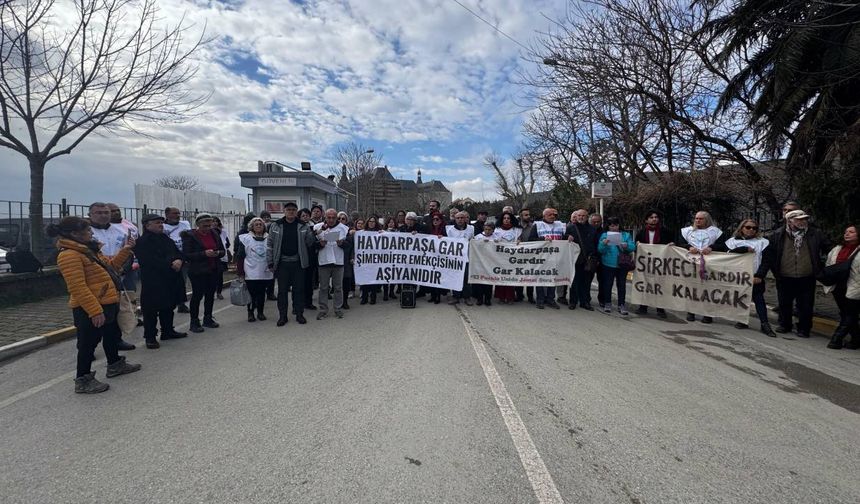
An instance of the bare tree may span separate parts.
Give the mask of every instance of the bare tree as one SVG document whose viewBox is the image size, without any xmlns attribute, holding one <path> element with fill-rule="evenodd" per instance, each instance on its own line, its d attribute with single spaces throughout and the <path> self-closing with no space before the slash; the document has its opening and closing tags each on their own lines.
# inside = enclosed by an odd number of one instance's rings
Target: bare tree
<svg viewBox="0 0 860 504">
<path fill-rule="evenodd" d="M 154 179 L 153 182 L 156 186 L 173 189 L 183 190 L 184 191 L 197 189 L 198 190 L 202 190 L 202 186 L 198 178 L 184 175 L 171 175 Z"/>
<path fill-rule="evenodd" d="M 78 0 L 74 2 L 60 2 L 53 0 L 7 0 L 0 3 L 0 146 L 19 152 L 29 163 L 31 184 L 30 195 L 31 247 L 37 255 L 43 249 L 42 206 L 45 165 L 56 157 L 69 154 L 92 134 L 128 132 L 142 134 L 132 126 L 136 122 L 182 121 L 192 117 L 209 96 L 194 95 L 186 86 L 198 69 L 191 59 L 204 42 L 203 35 L 188 42 L 183 39 L 189 29 L 182 18 L 173 26 L 158 28 L 159 12 L 153 0 Z"/>
<path fill-rule="evenodd" d="M 512 166 L 507 164 L 503 158 L 494 151 L 485 157 L 484 164 L 494 171 L 496 186 L 500 195 L 504 198 L 511 201 L 515 208 L 522 208 L 526 206 L 529 198 L 534 191 L 539 181 L 538 170 L 534 158 L 520 154 L 516 155 Z"/>
<path fill-rule="evenodd" d="M 338 187 L 352 196 L 348 199 L 353 203 L 348 206 L 351 211 L 373 211 L 373 192 L 374 182 L 372 178 L 374 169 L 382 164 L 383 157 L 371 148 L 357 142 L 351 141 L 344 144 L 338 145 L 332 149 L 331 155 L 337 166 L 332 168 L 331 172 L 338 177 Z"/>
</svg>

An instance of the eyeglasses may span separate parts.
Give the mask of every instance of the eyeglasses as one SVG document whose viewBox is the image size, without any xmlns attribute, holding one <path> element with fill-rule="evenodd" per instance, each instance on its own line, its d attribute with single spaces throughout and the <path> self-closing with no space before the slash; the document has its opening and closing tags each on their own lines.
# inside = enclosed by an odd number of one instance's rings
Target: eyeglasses
<svg viewBox="0 0 860 504">
<path fill-rule="evenodd" d="M 743 226 L 743 229 L 756 230 L 760 229 L 757 227 L 759 226 L 745 226 L 747 225 Z"/>
</svg>

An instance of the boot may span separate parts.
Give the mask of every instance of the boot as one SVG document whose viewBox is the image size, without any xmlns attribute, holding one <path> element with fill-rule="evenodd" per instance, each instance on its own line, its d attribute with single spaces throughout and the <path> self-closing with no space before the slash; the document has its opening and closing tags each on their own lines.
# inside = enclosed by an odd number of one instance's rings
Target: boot
<svg viewBox="0 0 860 504">
<path fill-rule="evenodd" d="M 147 349 L 156 349 L 160 348 L 160 345 L 158 341 L 153 337 L 154 338 L 149 338 L 145 340 L 145 345 Z"/>
<path fill-rule="evenodd" d="M 256 320 L 256 318 L 254 312 L 252 308 L 248 308 L 247 312 L 248 312 L 247 318 L 248 322 L 255 322 Z"/>
<path fill-rule="evenodd" d="M 215 318 L 207 318 L 209 319 L 204 318 L 202 326 L 209 328 L 217 328 L 221 326 L 213 319 Z"/>
<path fill-rule="evenodd" d="M 834 331 L 829 343 L 827 344 L 827 348 L 832 349 L 843 349 L 843 340 L 848 332 L 848 326 L 841 322 Z"/>
<path fill-rule="evenodd" d="M 350 307 L 348 303 L 348 299 L 346 298 L 345 297 L 342 306 L 342 308 L 347 310 L 351 308 Z"/>
<path fill-rule="evenodd" d="M 117 350 L 120 351 L 128 351 L 133 350 L 137 347 L 135 345 L 127 342 L 121 339 L 120 339 L 118 343 L 117 344 Z"/>
<path fill-rule="evenodd" d="M 375 305 L 377 302 L 377 294 L 375 291 L 371 291 L 370 296 L 370 303 L 371 305 Z"/>
<path fill-rule="evenodd" d="M 118 361 L 108 365 L 106 375 L 108 378 L 135 372 L 141 369 L 141 364 L 131 364 L 127 363 L 125 357 L 121 356 Z"/>
<path fill-rule="evenodd" d="M 776 338 L 777 336 L 768 322 L 762 322 L 760 325 L 760 332 L 770 337 Z"/>
<path fill-rule="evenodd" d="M 79 377 L 74 380 L 75 384 L 75 393 L 88 394 L 100 393 L 109 389 L 109 384 L 103 383 L 95 379 L 95 372 L 91 372 L 83 376 Z"/>
<path fill-rule="evenodd" d="M 263 308 L 258 308 L 257 311 L 257 316 L 256 318 L 261 321 L 263 321 L 267 320 L 267 318 L 264 314 Z"/>
<path fill-rule="evenodd" d="M 194 333 L 200 333 L 204 332 L 204 331 L 203 327 L 201 327 L 199 319 L 192 319 L 190 325 L 190 331 Z"/>
<path fill-rule="evenodd" d="M 368 295 L 367 291 L 362 291 L 361 293 L 360 300 L 360 304 L 362 305 L 366 305 L 368 302 Z"/>
</svg>

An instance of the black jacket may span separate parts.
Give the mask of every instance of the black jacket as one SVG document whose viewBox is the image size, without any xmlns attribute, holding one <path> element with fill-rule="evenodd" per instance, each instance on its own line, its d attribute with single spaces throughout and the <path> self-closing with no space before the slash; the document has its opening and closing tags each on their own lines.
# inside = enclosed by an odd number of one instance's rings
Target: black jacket
<svg viewBox="0 0 860 504">
<path fill-rule="evenodd" d="M 145 231 L 137 241 L 133 251 L 140 266 L 141 294 L 140 299 L 141 307 L 145 310 L 159 310 L 172 309 L 180 302 L 176 284 L 182 274 L 171 269 L 171 264 L 177 259 L 182 260 L 183 258 L 172 239 L 162 233 L 153 233 Z"/>
<path fill-rule="evenodd" d="M 784 248 L 785 235 L 787 231 L 785 227 L 782 227 L 766 236 L 770 243 L 763 251 L 761 264 L 755 276 L 763 279 L 770 270 L 777 279 L 781 277 L 781 260 Z M 824 266 L 823 260 L 833 244 L 816 228 L 810 226 L 805 234 L 803 242 L 808 248 L 812 264 L 813 276 L 817 276 L 822 270 Z"/>
<path fill-rule="evenodd" d="M 580 254 L 577 259 L 577 264 L 583 264 L 587 257 L 593 256 L 597 257 L 596 239 L 594 235 L 595 229 L 587 223 L 581 224 L 570 223 L 567 226 L 564 238 L 567 239 L 572 236 L 574 242 L 580 246 Z"/>
<path fill-rule="evenodd" d="M 671 232 L 668 228 L 661 226 L 660 229 L 660 238 L 657 244 L 666 245 L 673 242 L 676 235 Z M 635 238 L 634 238 L 636 242 L 645 243 L 645 244 L 649 243 L 647 232 L 647 229 L 644 227 L 636 233 Z"/>
<path fill-rule="evenodd" d="M 209 230 L 215 241 L 216 249 L 218 253 L 214 260 L 210 262 L 210 258 L 205 255 L 205 248 L 194 230 L 189 231 L 184 231 L 181 235 L 183 246 L 182 252 L 188 264 L 188 275 L 202 275 L 216 272 L 220 265 L 220 258 L 225 255 L 225 250 L 222 242 L 219 233 L 214 230 Z M 214 269 L 211 265 L 211 262 L 215 263 Z"/>
</svg>

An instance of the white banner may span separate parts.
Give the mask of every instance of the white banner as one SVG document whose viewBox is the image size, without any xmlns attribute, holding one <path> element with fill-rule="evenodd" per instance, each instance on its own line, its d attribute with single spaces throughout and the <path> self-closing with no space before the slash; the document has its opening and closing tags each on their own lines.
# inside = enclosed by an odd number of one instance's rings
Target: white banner
<svg viewBox="0 0 860 504">
<path fill-rule="evenodd" d="M 469 255 L 469 240 L 457 238 L 439 237 L 433 235 L 400 233 L 380 233 L 362 231 L 355 233 L 355 281 L 359 285 L 406 283 L 462 291 L 465 270 Z"/>
<path fill-rule="evenodd" d="M 705 256 L 691 254 L 685 248 L 663 245 L 638 244 L 633 277 L 632 303 L 678 311 L 723 318 L 747 324 L 752 303 L 753 271 L 754 254 L 734 254 L 715 252 Z"/>
<path fill-rule="evenodd" d="M 487 241 L 472 243 L 470 249 L 470 264 L 469 283 L 509 286 L 537 286 L 542 287 L 571 285 L 574 277 L 574 265 L 580 251 L 579 245 L 569 241 L 555 240 L 556 241 L 523 242 L 519 244 Z"/>
</svg>

